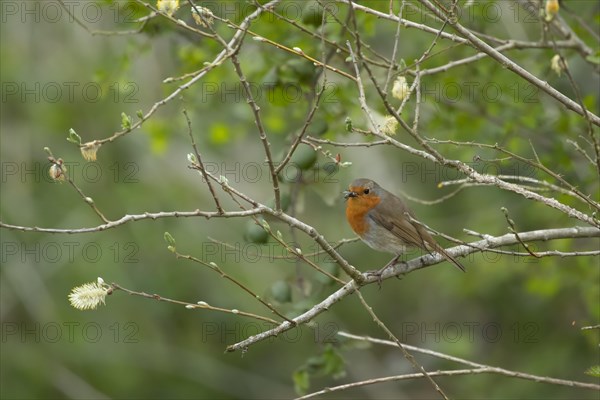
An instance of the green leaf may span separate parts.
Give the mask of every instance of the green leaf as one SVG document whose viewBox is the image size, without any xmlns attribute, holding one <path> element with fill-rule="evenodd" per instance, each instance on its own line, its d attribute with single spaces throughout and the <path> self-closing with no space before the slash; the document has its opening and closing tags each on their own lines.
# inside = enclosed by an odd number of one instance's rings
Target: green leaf
<svg viewBox="0 0 600 400">
<path fill-rule="evenodd" d="M 70 129 L 69 130 L 69 136 L 67 137 L 67 141 L 74 143 L 78 145 L 81 145 L 81 138 L 72 128 Z"/>
<path fill-rule="evenodd" d="M 344 359 L 335 347 L 328 343 L 320 355 L 309 357 L 303 366 L 299 368 L 296 372 L 301 370 L 306 372 L 307 374 L 315 376 L 330 376 L 336 379 L 340 378 L 346 375 Z"/>
<path fill-rule="evenodd" d="M 265 87 L 269 88 L 273 88 L 280 82 L 278 69 L 276 67 L 272 67 L 264 76 L 262 82 Z"/>
<path fill-rule="evenodd" d="M 325 349 L 325 351 L 323 354 L 324 365 L 323 372 L 325 375 L 329 375 L 336 379 L 342 378 L 346 375 L 344 358 L 341 355 L 333 345 L 329 344 Z"/>
<path fill-rule="evenodd" d="M 315 356 L 310 357 L 306 362 L 306 366 L 307 370 L 311 375 L 316 376 L 325 376 L 325 360 L 322 353 L 321 355 Z"/>
<path fill-rule="evenodd" d="M 353 128 L 352 123 L 352 119 L 351 121 L 350 117 L 346 117 L 345 119 L 345 123 L 346 131 L 351 132 Z"/>
<path fill-rule="evenodd" d="M 154 153 L 161 153 L 165 151 L 168 143 L 167 140 L 169 134 L 169 130 L 170 126 L 167 122 L 161 119 L 149 119 L 144 125 L 144 130 L 149 133 L 151 141 L 151 147 Z"/>
<path fill-rule="evenodd" d="M 216 123 L 211 126 L 210 131 L 210 140 L 212 144 L 219 145 L 223 145 L 229 143 L 231 139 L 231 133 L 228 125 L 220 123 Z"/>
<path fill-rule="evenodd" d="M 310 386 L 310 377 L 309 372 L 302 368 L 295 371 L 292 376 L 295 390 L 298 395 L 302 395 L 306 394 Z"/>
<path fill-rule="evenodd" d="M 131 128 L 131 117 L 126 114 L 123 111 L 121 114 L 121 125 L 122 129 L 126 130 L 130 130 Z"/>
<path fill-rule="evenodd" d="M 316 72 L 315 66 L 308 60 L 297 58 L 289 60 L 283 64 L 279 70 L 279 77 L 284 84 L 291 84 L 296 85 L 299 83 L 310 83 L 314 77 Z"/>
<path fill-rule="evenodd" d="M 600 377 L 600 365 L 594 365 L 596 366 L 592 366 L 585 371 L 584 373 L 591 376 L 596 377 Z"/>
<path fill-rule="evenodd" d="M 600 64 L 600 53 L 596 53 L 595 55 L 588 55 L 586 58 L 586 60 L 592 63 L 596 64 Z"/>
<path fill-rule="evenodd" d="M 583 100 L 584 104 L 585 107 L 591 110 L 593 110 L 597 107 L 596 106 L 597 97 L 593 95 L 587 95 L 589 96 L 585 96 Z"/>
<path fill-rule="evenodd" d="M 168 232 L 165 232 L 164 235 L 164 239 L 167 243 L 169 245 L 174 247 L 176 244 L 175 240 L 172 235 Z"/>
</svg>

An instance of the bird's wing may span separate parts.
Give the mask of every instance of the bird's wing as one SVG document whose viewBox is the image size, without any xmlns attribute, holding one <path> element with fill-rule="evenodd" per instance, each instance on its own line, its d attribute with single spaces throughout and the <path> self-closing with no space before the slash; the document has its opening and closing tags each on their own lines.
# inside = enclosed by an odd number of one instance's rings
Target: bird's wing
<svg viewBox="0 0 600 400">
<path fill-rule="evenodd" d="M 435 243 L 430 234 L 421 226 L 413 223 L 403 214 L 407 211 L 412 218 L 412 215 L 409 210 L 402 204 L 399 205 L 402 207 L 395 208 L 397 212 L 402 213 L 402 218 L 391 215 L 376 209 L 368 215 L 376 222 L 409 245 L 418 247 L 429 252 L 431 248 L 431 242 Z"/>
<path fill-rule="evenodd" d="M 407 244 L 420 248 L 428 252 L 435 251 L 439 253 L 449 261 L 464 272 L 466 271 L 462 264 L 443 249 L 423 226 L 412 222 L 406 217 L 400 220 L 380 212 L 371 212 L 370 217 L 377 223 L 378 223 L 403 241 Z M 404 206 L 402 212 L 408 212 L 411 217 L 413 217 L 412 213 Z"/>
</svg>

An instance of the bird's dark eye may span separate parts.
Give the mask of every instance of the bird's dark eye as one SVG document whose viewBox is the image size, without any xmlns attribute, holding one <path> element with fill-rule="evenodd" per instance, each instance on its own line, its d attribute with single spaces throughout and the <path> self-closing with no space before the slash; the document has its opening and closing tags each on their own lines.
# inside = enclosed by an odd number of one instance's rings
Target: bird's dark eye
<svg viewBox="0 0 600 400">
<path fill-rule="evenodd" d="M 368 189 L 364 189 L 363 193 L 365 194 L 369 194 L 370 190 Z"/>
</svg>

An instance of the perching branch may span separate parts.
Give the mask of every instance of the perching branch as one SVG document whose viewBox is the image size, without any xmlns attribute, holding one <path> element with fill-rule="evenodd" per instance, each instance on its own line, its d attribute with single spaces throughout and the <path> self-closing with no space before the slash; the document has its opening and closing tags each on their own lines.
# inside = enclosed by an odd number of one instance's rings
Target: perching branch
<svg viewBox="0 0 600 400">
<path fill-rule="evenodd" d="M 294 324 L 285 321 L 278 326 L 227 347 L 227 351 L 245 350 L 251 345 L 280 334 L 297 326 L 308 322 L 327 310 L 333 305 L 365 285 L 374 283 L 394 277 L 404 275 L 419 269 L 440 263 L 445 260 L 439 254 L 422 256 L 404 263 L 398 264 L 392 268 L 388 268 L 382 273 L 381 277 L 367 274 L 363 274 L 363 282 L 359 285 L 355 280 L 351 281 L 303 314 L 293 318 Z M 532 231 L 519 233 L 519 237 L 523 242 L 540 241 L 545 241 L 568 238 L 583 238 L 600 237 L 600 229 L 588 227 L 573 227 Z M 487 236 L 482 240 L 447 249 L 448 253 L 455 257 L 464 256 L 493 248 L 517 244 L 519 241 L 512 232 L 498 237 Z M 364 266 L 364 270 L 376 269 L 376 266 Z"/>
</svg>

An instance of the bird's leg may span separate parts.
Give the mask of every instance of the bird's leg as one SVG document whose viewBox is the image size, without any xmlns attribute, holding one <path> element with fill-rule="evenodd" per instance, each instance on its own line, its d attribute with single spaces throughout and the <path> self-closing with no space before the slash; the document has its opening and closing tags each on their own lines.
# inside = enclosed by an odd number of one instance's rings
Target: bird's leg
<svg viewBox="0 0 600 400">
<path fill-rule="evenodd" d="M 381 289 L 382 277 L 383 272 L 387 269 L 387 268 L 392 267 L 397 263 L 401 256 L 402 255 L 397 255 L 381 269 L 374 271 L 369 271 L 365 273 L 368 275 L 375 276 L 379 277 L 377 281 L 380 289 Z"/>
<path fill-rule="evenodd" d="M 378 271 L 380 275 L 384 272 L 387 268 L 392 267 L 396 264 L 401 257 L 401 255 L 398 255 L 396 256 L 382 268 Z"/>
</svg>

